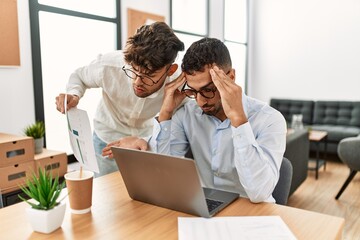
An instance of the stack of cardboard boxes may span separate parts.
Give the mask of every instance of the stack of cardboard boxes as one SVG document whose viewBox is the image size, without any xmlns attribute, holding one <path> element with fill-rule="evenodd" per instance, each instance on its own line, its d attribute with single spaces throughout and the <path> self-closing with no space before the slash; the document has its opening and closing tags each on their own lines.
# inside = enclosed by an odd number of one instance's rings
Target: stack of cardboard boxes
<svg viewBox="0 0 360 240">
<path fill-rule="evenodd" d="M 27 177 L 31 176 L 33 173 L 37 173 L 37 169 L 40 167 L 45 168 L 50 171 L 52 171 L 52 175 L 55 176 L 63 177 L 67 170 L 67 154 L 64 152 L 55 151 L 44 149 L 42 153 L 38 154 L 34 154 L 34 139 L 30 137 L 13 135 L 2 133 L 0 133 L 0 188 L 2 194 L 12 192 L 19 189 L 19 185 L 23 184 Z"/>
</svg>

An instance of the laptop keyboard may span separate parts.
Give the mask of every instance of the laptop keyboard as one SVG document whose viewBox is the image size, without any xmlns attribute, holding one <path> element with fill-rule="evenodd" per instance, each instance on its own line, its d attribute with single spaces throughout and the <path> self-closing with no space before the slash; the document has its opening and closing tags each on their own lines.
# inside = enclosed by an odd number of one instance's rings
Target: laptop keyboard
<svg viewBox="0 0 360 240">
<path fill-rule="evenodd" d="M 222 201 L 218 201 L 210 199 L 206 199 L 207 207 L 208 205 L 209 212 L 211 212 L 222 204 L 224 203 Z"/>
</svg>

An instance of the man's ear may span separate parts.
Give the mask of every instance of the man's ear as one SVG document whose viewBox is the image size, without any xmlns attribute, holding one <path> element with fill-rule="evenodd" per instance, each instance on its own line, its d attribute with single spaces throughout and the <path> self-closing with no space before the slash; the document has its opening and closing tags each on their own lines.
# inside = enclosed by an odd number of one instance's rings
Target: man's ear
<svg viewBox="0 0 360 240">
<path fill-rule="evenodd" d="M 228 74 L 229 77 L 234 81 L 235 81 L 236 77 L 235 73 L 235 69 L 233 67 Z"/>
<path fill-rule="evenodd" d="M 178 64 L 175 63 L 171 65 L 168 71 L 168 74 L 166 75 L 171 76 L 177 71 L 178 67 Z"/>
</svg>

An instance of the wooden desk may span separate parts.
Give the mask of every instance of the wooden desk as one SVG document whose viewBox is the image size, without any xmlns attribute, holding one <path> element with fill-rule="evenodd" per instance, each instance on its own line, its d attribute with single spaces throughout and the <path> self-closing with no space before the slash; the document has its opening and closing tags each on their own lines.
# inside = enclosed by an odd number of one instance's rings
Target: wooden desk
<svg viewBox="0 0 360 240">
<path fill-rule="evenodd" d="M 28 205 L 24 202 L 0 209 L 0 217 L 1 239 L 8 239 L 118 239 L 177 239 L 178 235 L 177 218 L 180 216 L 190 216 L 190 215 L 162 208 L 136 201 L 130 199 L 128 195 L 119 172 L 117 172 L 98 178 L 94 179 L 93 198 L 92 212 L 82 215 L 77 215 L 71 214 L 68 205 L 62 227 L 49 235 L 33 232 L 25 214 L 25 209 Z M 250 216 L 279 215 L 298 239 L 327 239 L 341 239 L 345 219 L 337 217 L 279 205 L 266 203 L 255 204 L 251 203 L 246 199 L 240 198 L 222 211 L 216 216 Z"/>
<path fill-rule="evenodd" d="M 327 139 L 328 133 L 325 131 L 310 130 L 309 133 L 309 141 L 317 143 L 316 144 L 316 152 L 315 167 L 310 167 L 307 169 L 311 170 L 315 170 L 315 178 L 318 179 L 318 173 L 319 169 L 323 164 L 324 166 L 324 171 L 326 168 L 326 161 L 327 143 Z M 320 143 L 323 142 L 325 143 L 324 155 L 324 159 L 322 161 L 320 158 L 320 153 L 319 155 L 320 149 Z"/>
</svg>

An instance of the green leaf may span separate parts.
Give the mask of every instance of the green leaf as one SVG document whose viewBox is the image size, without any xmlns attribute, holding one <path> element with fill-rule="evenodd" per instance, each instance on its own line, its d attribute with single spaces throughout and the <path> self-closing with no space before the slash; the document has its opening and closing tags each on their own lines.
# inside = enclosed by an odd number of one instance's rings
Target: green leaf
<svg viewBox="0 0 360 240">
<path fill-rule="evenodd" d="M 27 203 L 31 206 L 33 207 L 31 208 L 40 209 L 41 207 L 39 205 L 32 203 L 27 200 L 20 195 L 18 195 L 19 198 Z"/>
<path fill-rule="evenodd" d="M 58 205 L 57 201 L 63 188 L 65 187 L 65 180 L 60 184 L 58 174 L 54 179 L 52 176 L 52 172 L 39 167 L 37 176 L 34 172 L 30 178 L 26 179 L 25 184 L 27 185 L 21 185 L 20 188 L 29 198 L 32 198 L 40 204 L 35 204 L 28 201 L 24 198 L 19 195 L 20 199 L 26 202 L 34 208 L 37 209 L 48 210 L 53 208 Z"/>
<path fill-rule="evenodd" d="M 39 138 L 44 137 L 45 133 L 45 126 L 44 122 L 40 121 L 38 121 L 33 124 L 28 125 L 23 131 L 26 136 L 33 137 L 35 139 Z"/>
<path fill-rule="evenodd" d="M 39 196 L 39 201 L 40 205 L 45 206 L 43 207 L 48 207 L 48 204 L 44 197 L 44 195 L 41 191 L 41 188 L 38 188 Z"/>
</svg>

